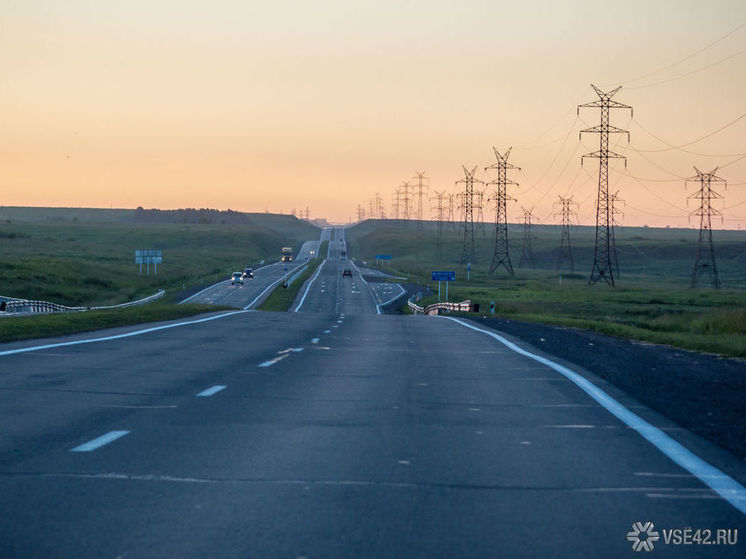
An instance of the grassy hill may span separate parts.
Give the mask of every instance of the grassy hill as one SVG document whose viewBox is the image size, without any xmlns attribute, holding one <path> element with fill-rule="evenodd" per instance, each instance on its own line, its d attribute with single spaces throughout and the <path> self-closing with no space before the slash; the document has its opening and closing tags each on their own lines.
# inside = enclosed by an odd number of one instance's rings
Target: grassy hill
<svg viewBox="0 0 746 559">
<path fill-rule="evenodd" d="M 171 293 L 215 280 L 259 261 L 278 259 L 281 246 L 293 246 L 298 250 L 303 241 L 318 238 L 318 228 L 291 216 L 251 214 L 249 224 L 191 223 L 134 223 L 132 210 L 65 209 L 59 208 L 0 208 L 0 295 L 23 298 L 47 300 L 68 305 L 100 305 L 126 302 L 165 289 Z M 134 263 L 134 249 L 163 249 L 163 264 L 158 266 L 158 276 L 139 275 L 139 266 Z"/>
</svg>

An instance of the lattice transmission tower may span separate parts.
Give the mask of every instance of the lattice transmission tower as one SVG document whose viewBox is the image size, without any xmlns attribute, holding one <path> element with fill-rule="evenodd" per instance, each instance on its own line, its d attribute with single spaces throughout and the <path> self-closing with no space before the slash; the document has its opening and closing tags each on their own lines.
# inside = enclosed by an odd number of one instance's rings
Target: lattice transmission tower
<svg viewBox="0 0 746 559">
<path fill-rule="evenodd" d="M 462 166 L 465 174 L 465 178 L 455 182 L 458 184 L 463 183 L 465 186 L 462 195 L 462 204 L 464 220 L 464 238 L 460 264 L 472 264 L 476 262 L 476 253 L 474 223 L 474 182 L 485 184 L 480 180 L 475 178 L 476 166 L 470 171 L 464 166 Z"/>
<path fill-rule="evenodd" d="M 593 284 L 602 279 L 609 285 L 614 286 L 614 266 L 615 252 L 612 217 L 608 184 L 608 165 L 609 159 L 617 158 L 626 161 L 626 157 L 609 150 L 609 134 L 622 133 L 626 134 L 629 142 L 629 131 L 610 125 L 610 109 L 623 108 L 632 111 L 632 107 L 623 104 L 611 99 L 620 90 L 621 86 L 607 93 L 592 85 L 600 100 L 578 106 L 577 113 L 582 108 L 600 108 L 600 125 L 580 131 L 580 139 L 583 133 L 599 133 L 599 150 L 582 156 L 581 165 L 586 157 L 599 159 L 599 171 L 597 205 L 594 260 L 588 283 Z"/>
<path fill-rule="evenodd" d="M 555 211 L 555 217 L 559 216 L 561 219 L 561 225 L 562 229 L 560 246 L 559 248 L 556 269 L 560 270 L 564 262 L 569 262 L 570 271 L 574 273 L 574 261 L 572 251 L 570 236 L 570 226 L 577 221 L 577 212 L 573 210 L 573 206 L 577 207 L 578 203 L 573 200 L 573 196 L 566 198 L 559 195 L 559 201 L 554 203 L 555 208 L 560 208 Z"/>
<path fill-rule="evenodd" d="M 429 177 L 426 176 L 425 172 L 420 172 L 416 171 L 416 176 L 412 178 L 417 179 L 417 184 L 412 186 L 416 188 L 417 206 L 416 227 L 418 231 L 422 231 L 424 227 L 423 224 L 423 217 L 424 205 L 427 204 L 429 184 Z M 425 199 L 425 204 L 423 204 L 423 195 Z"/>
<path fill-rule="evenodd" d="M 619 196 L 619 192 L 618 190 L 609 196 L 609 200 L 611 220 L 611 227 L 610 231 L 611 237 L 611 256 L 615 277 L 616 279 L 621 278 L 618 260 L 618 253 L 616 249 L 616 239 L 615 234 L 617 227 L 621 227 L 621 223 L 616 219 L 619 214 L 623 217 L 624 213 L 619 208 L 619 204 L 621 203 L 626 205 L 626 201 Z"/>
<path fill-rule="evenodd" d="M 712 183 L 722 182 L 727 189 L 727 181 L 715 175 L 718 167 L 707 173 L 703 173 L 695 167 L 697 175 L 686 179 L 685 183 L 697 181 L 700 189 L 688 198 L 699 200 L 700 206 L 691 213 L 700 217 L 699 235 L 697 253 L 692 276 L 691 286 L 696 288 L 702 275 L 710 275 L 711 283 L 715 290 L 720 290 L 720 283 L 716 264 L 713 244 L 711 220 L 712 216 L 720 215 L 722 221 L 722 213 L 712 206 L 713 199 L 722 199 L 722 195 L 712 189 Z"/>
<path fill-rule="evenodd" d="M 475 192 L 475 198 L 474 207 L 476 214 L 476 219 L 475 232 L 481 232 L 483 237 L 486 237 L 486 230 L 484 220 L 484 213 L 483 211 L 485 203 L 485 192 L 486 191 L 483 190 Z"/>
<path fill-rule="evenodd" d="M 365 220 L 365 216 L 366 216 L 364 207 L 362 205 L 358 205 L 357 208 L 357 216 L 358 222 L 361 222 Z"/>
<path fill-rule="evenodd" d="M 404 225 L 407 226 L 408 225 L 408 221 L 411 217 L 411 201 L 410 190 L 412 187 L 408 182 L 404 181 L 400 186 L 400 195 L 399 199 L 402 207 L 400 209 L 401 213 L 401 217 L 404 221 Z"/>
<path fill-rule="evenodd" d="M 442 242 L 444 223 L 447 219 L 448 213 L 448 209 L 446 202 L 448 198 L 448 194 L 444 191 L 439 192 L 435 190 L 434 208 L 431 209 L 434 211 L 437 225 L 436 248 L 437 257 L 439 261 L 443 261 L 443 249 Z"/>
<path fill-rule="evenodd" d="M 497 178 L 486 185 L 495 185 L 495 191 L 492 199 L 496 205 L 494 240 L 494 252 L 489 272 L 492 273 L 502 265 L 512 277 L 514 273 L 509 253 L 508 238 L 507 209 L 507 201 L 512 200 L 507 193 L 507 185 L 518 186 L 516 182 L 507 179 L 507 169 L 521 169 L 507 162 L 512 148 L 508 148 L 504 155 L 500 154 L 493 145 L 493 150 L 497 159 L 496 163 L 485 168 L 485 171 L 492 169 L 497 169 Z"/>
<path fill-rule="evenodd" d="M 529 210 L 522 207 L 524 228 L 523 231 L 523 235 L 522 252 L 517 266 L 522 267 L 525 263 L 532 268 L 535 268 L 535 261 L 532 248 L 532 224 L 534 220 L 537 220 L 536 216 Z"/>
</svg>

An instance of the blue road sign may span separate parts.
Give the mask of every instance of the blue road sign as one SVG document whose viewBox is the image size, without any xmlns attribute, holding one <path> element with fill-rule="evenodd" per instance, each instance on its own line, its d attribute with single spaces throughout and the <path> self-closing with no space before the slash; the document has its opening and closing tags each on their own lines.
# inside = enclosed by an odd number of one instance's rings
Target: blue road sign
<svg viewBox="0 0 746 559">
<path fill-rule="evenodd" d="M 455 281 L 455 271 L 432 271 L 432 281 Z"/>
<path fill-rule="evenodd" d="M 381 254 L 377 254 L 376 256 L 375 254 L 375 259 L 380 260 L 391 260 L 392 258 L 392 256 L 391 255 Z"/>
</svg>

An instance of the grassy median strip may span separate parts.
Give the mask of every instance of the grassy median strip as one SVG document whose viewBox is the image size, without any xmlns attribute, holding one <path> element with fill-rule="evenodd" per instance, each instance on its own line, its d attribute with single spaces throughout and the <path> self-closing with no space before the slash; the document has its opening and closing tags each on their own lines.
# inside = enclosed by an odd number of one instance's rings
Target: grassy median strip
<svg viewBox="0 0 746 559">
<path fill-rule="evenodd" d="M 176 305 L 165 302 L 157 302 L 150 304 L 120 309 L 47 314 L 27 316 L 8 316 L 0 318 L 0 342 L 6 342 L 27 339 L 60 336 L 108 328 L 151 322 L 171 320 L 202 313 L 229 310 L 227 307 L 191 304 Z"/>
<path fill-rule="evenodd" d="M 328 247 L 329 241 L 324 241 L 321 246 L 317 254 L 317 258 L 310 260 L 307 267 L 303 273 L 293 281 L 291 285 L 286 288 L 283 287 L 282 283 L 278 284 L 272 292 L 258 308 L 258 310 L 265 311 L 274 311 L 285 312 L 289 310 L 298 293 L 305 283 L 324 260 Z"/>
</svg>

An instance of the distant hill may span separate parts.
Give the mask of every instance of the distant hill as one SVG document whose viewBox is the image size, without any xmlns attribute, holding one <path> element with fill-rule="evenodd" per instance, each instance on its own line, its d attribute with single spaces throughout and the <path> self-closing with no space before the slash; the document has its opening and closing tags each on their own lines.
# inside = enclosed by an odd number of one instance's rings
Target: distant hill
<svg viewBox="0 0 746 559">
<path fill-rule="evenodd" d="M 0 222 L 43 222 L 50 223 L 77 222 L 100 223 L 179 223 L 221 225 L 251 225 L 271 229 L 301 239 L 317 238 L 318 226 L 289 215 L 238 212 L 233 210 L 199 209 L 190 208 L 173 210 L 145 209 L 141 207 L 134 209 L 70 208 L 25 207 L 0 206 Z"/>
</svg>

